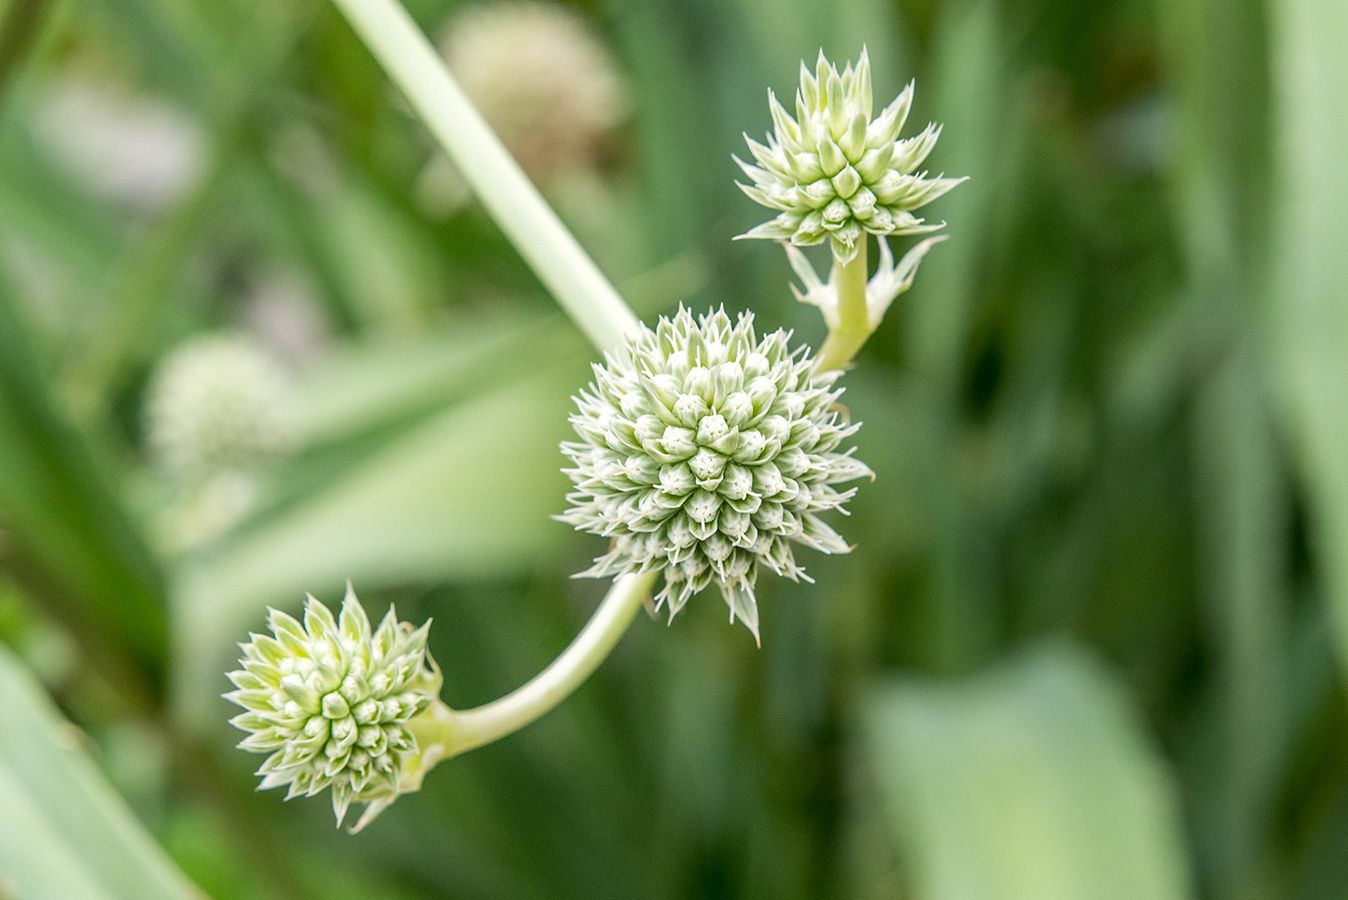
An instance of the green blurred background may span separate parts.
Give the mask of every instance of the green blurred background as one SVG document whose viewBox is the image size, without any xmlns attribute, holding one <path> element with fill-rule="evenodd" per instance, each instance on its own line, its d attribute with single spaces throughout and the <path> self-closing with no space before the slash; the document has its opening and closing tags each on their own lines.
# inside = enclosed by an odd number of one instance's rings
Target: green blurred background
<svg viewBox="0 0 1348 900">
<path fill-rule="evenodd" d="M 547 518 L 564 506 L 558 442 L 592 353 L 478 206 L 457 192 L 427 136 L 332 7 L 298 0 L 3 0 L 0 4 L 0 897 L 183 896 L 178 869 L 212 897 L 1315 898 L 1348 896 L 1348 252 L 1348 5 L 1341 0 L 847 0 L 589 0 L 571 7 L 613 57 L 625 111 L 579 165 L 539 181 L 568 222 L 642 315 L 721 303 L 820 340 L 818 313 L 792 301 L 778 248 L 729 241 L 764 215 L 735 189 L 731 154 L 769 126 L 765 88 L 791 94 L 799 59 L 870 51 L 881 101 L 917 77 L 912 133 L 930 118 L 947 126 L 930 165 L 972 179 L 930 209 L 951 228 L 846 379 L 862 457 L 877 471 L 840 527 L 859 548 L 848 558 L 804 560 L 818 584 L 762 583 L 763 650 L 704 596 L 671 627 L 642 617 L 601 672 L 561 709 L 520 734 L 446 764 L 357 838 L 333 830 L 327 803 L 253 793 L 255 758 L 234 750 L 223 673 L 267 604 L 296 609 L 306 589 L 333 603 L 349 576 L 370 610 L 394 601 L 404 619 L 435 618 L 430 641 L 455 707 L 485 702 L 529 678 L 569 641 L 602 594 L 603 584 L 568 579 L 602 548 Z M 144 421 L 157 367 L 187 338 L 224 331 L 252 335 L 293 379 L 290 450 L 251 472 L 246 492 L 210 491 L 157 463 Z M 408 8 L 435 35 L 469 4 L 416 0 Z M 549 53 L 506 43 L 499 79 Z"/>
</svg>

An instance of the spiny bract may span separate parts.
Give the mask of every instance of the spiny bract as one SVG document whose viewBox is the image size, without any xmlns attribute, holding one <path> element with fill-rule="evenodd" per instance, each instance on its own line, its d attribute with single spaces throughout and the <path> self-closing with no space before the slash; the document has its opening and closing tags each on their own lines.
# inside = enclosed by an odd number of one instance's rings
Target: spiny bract
<svg viewBox="0 0 1348 900">
<path fill-rule="evenodd" d="M 722 309 L 696 318 L 684 308 L 672 319 L 662 318 L 594 368 L 595 380 L 577 398 L 578 412 L 570 418 L 580 441 L 563 443 L 563 451 L 575 464 L 567 472 L 577 489 L 566 497 L 573 506 L 561 519 L 585 531 L 612 538 L 611 550 L 583 575 L 604 576 L 661 570 L 666 580 L 656 606 L 667 605 L 671 620 L 693 595 L 715 581 L 731 612 L 758 637 L 758 616 L 754 588 L 759 565 L 792 579 L 808 578 L 793 557 L 793 542 L 830 554 L 851 549 L 818 514 L 841 508 L 856 490 L 839 491 L 832 486 L 870 475 L 870 470 L 839 445 L 860 427 L 847 422 L 837 406 L 836 372 L 816 373 L 806 348 L 788 349 L 789 334 L 781 330 L 757 338 L 751 313 L 741 313 L 734 323 Z"/>
<path fill-rule="evenodd" d="M 333 808 L 340 826 L 350 803 L 385 801 L 397 797 L 405 763 L 417 753 L 417 743 L 406 722 L 424 711 L 438 694 L 440 675 L 427 667 L 427 624 L 414 630 L 408 623 L 399 623 L 392 607 L 374 632 L 362 607 L 349 585 L 338 618 L 310 595 L 301 622 L 283 611 L 269 610 L 270 636 L 253 633 L 242 647 L 241 669 L 227 675 L 237 689 L 224 696 L 246 710 L 230 723 L 250 733 L 238 746 L 245 750 L 270 754 L 259 769 L 262 790 L 289 785 L 288 798 L 302 794 L 312 796 L 331 787 Z"/>
<path fill-rule="evenodd" d="M 791 117 L 770 90 L 769 100 L 774 126 L 765 146 L 745 136 L 757 166 L 735 159 L 753 183 L 739 185 L 755 201 L 781 213 L 739 237 L 787 240 L 802 247 L 829 241 L 835 258 L 844 263 L 854 258 L 864 234 L 905 235 L 938 231 L 944 223 L 929 224 L 911 213 L 957 186 L 964 178 L 928 177 L 927 173 L 915 171 L 933 149 L 941 130 L 934 122 L 913 138 L 898 140 L 911 107 L 914 85 L 910 82 L 896 99 L 874 119 L 870 63 L 864 48 L 859 61 L 840 72 L 820 53 L 814 74 L 802 63 L 800 87 L 796 95 L 796 118 Z"/>
</svg>

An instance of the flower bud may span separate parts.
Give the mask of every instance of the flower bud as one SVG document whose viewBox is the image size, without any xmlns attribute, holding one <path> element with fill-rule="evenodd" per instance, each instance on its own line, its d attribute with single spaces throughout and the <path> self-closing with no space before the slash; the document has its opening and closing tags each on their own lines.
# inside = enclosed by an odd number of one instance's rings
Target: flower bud
<svg viewBox="0 0 1348 900">
<path fill-rule="evenodd" d="M 245 710 L 230 722 L 249 734 L 239 745 L 242 749 L 269 754 L 258 771 L 264 788 L 288 787 L 287 798 L 331 790 L 333 807 L 339 826 L 352 802 L 364 802 L 379 810 L 408 789 L 404 770 L 417 759 L 419 749 L 409 723 L 437 702 L 441 679 L 426 651 L 428 624 L 416 629 L 398 621 L 392 608 L 374 631 L 349 584 L 338 618 L 311 596 L 301 621 L 274 608 L 269 614 L 270 636 L 254 634 L 242 646 L 241 669 L 227 675 L 236 688 L 223 696 Z"/>
<path fill-rule="evenodd" d="M 749 197 L 781 214 L 739 237 L 784 240 L 801 247 L 829 241 L 836 260 L 845 264 L 854 257 L 865 234 L 888 235 L 918 234 L 938 230 L 943 224 L 929 224 L 910 214 L 958 185 L 963 178 L 930 177 L 917 170 L 934 146 L 940 130 L 934 123 L 912 139 L 898 140 L 912 103 L 912 83 L 874 119 L 870 64 L 864 48 L 859 61 L 841 72 L 820 53 L 814 74 L 802 65 L 800 88 L 796 96 L 796 118 L 792 118 L 770 92 L 769 105 L 774 127 L 765 144 L 747 141 L 756 165 L 735 159 L 752 183 L 739 185 Z"/>
</svg>

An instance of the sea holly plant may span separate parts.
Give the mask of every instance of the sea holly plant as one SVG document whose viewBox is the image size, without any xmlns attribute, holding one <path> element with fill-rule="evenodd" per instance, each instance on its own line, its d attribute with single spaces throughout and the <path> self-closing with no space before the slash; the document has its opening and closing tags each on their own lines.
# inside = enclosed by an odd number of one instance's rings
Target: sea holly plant
<svg viewBox="0 0 1348 900">
<path fill-rule="evenodd" d="M 604 661 L 645 603 L 673 617 L 706 588 L 716 586 L 731 615 L 759 638 L 758 579 L 764 571 L 793 580 L 809 580 L 795 555 L 798 548 L 841 554 L 852 549 L 827 520 L 855 494 L 851 483 L 872 475 L 848 443 L 859 428 L 839 405 L 839 377 L 897 295 L 907 289 L 932 238 L 916 245 L 896 266 L 885 238 L 934 230 L 910 212 L 959 182 L 914 173 L 935 142 L 934 125 L 909 142 L 897 138 L 912 98 L 912 85 L 873 120 L 868 57 L 840 72 L 822 56 L 814 73 L 804 72 L 794 120 L 770 97 L 777 133 L 766 145 L 750 144 L 759 167 L 741 164 L 754 182 L 748 194 L 781 214 L 749 235 L 781 239 L 800 282 L 796 297 L 821 309 L 830 332 L 818 355 L 780 330 L 760 329 L 748 312 L 679 312 L 643 326 L 553 213 L 471 104 L 397 0 L 334 0 L 544 284 L 603 354 L 590 385 L 578 391 L 571 420 L 577 438 L 562 445 L 574 487 L 560 520 L 610 541 L 585 575 L 615 579 L 604 599 L 574 641 L 536 677 L 504 697 L 472 709 L 452 709 L 440 697 L 441 677 L 427 651 L 428 623 L 416 628 L 389 611 L 374 629 L 350 586 L 337 615 L 311 596 L 301 619 L 271 610 L 266 634 L 251 634 L 227 698 L 245 710 L 231 721 L 249 734 L 239 746 L 267 755 L 259 771 L 263 788 L 286 787 L 290 796 L 330 792 L 339 825 L 354 802 L 367 805 L 353 830 L 361 829 L 400 795 L 417 790 L 428 770 L 441 761 L 511 734 L 557 706 Z M 833 272 L 823 281 L 797 247 L 828 241 L 833 254 Z M 873 233 L 881 243 L 879 271 L 867 281 L 866 243 Z"/>
<path fill-rule="evenodd" d="M 738 185 L 749 197 L 779 214 L 738 237 L 782 240 L 806 288 L 796 296 L 821 308 L 830 332 L 818 355 L 821 369 L 839 368 L 849 362 L 879 324 L 892 300 L 911 285 L 918 263 L 939 237 L 919 242 L 895 267 L 886 238 L 930 233 L 943 229 L 945 222 L 930 223 L 913 213 L 965 181 L 919 170 L 938 140 L 942 127 L 932 122 L 912 138 L 900 138 L 912 105 L 915 85 L 911 82 L 878 115 L 874 115 L 870 57 L 864 47 L 858 61 L 840 71 L 821 52 L 813 73 L 802 63 L 793 119 L 770 90 L 769 103 L 774 128 L 764 144 L 745 138 L 756 164 L 735 159 L 752 183 Z M 828 282 L 821 283 L 798 248 L 828 243 L 834 264 Z M 867 282 L 867 235 L 875 235 L 881 250 L 881 264 L 874 278 Z"/>
</svg>

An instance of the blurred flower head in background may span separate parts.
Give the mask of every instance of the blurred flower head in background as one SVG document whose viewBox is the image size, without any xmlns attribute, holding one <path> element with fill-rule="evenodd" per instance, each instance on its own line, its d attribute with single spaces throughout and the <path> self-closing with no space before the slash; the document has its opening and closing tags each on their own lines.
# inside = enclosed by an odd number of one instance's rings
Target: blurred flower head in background
<svg viewBox="0 0 1348 900">
<path fill-rule="evenodd" d="M 774 125 L 765 146 L 745 136 L 757 166 L 735 159 L 753 184 L 739 184 L 749 197 L 781 214 L 740 237 L 785 240 L 804 247 L 829 241 L 835 258 L 845 263 L 854 257 L 866 232 L 880 236 L 920 234 L 939 230 L 944 223 L 928 224 L 911 212 L 942 196 L 965 179 L 928 176 L 917 170 L 935 146 L 941 127 L 932 123 L 912 139 L 898 139 L 911 108 L 914 86 L 912 82 L 874 119 L 870 62 L 864 48 L 858 62 L 840 71 L 820 53 L 814 74 L 802 63 L 800 87 L 795 100 L 796 116 L 793 120 L 770 90 L 769 99 Z"/>
<path fill-rule="evenodd" d="M 628 108 L 627 89 L 606 47 L 582 18 L 570 9 L 539 2 L 508 2 L 468 8 L 451 22 L 441 41 L 442 52 L 463 89 L 526 172 L 541 181 L 556 171 L 595 163 L 609 134 L 621 121 Z"/>
<path fill-rule="evenodd" d="M 532 180 L 543 185 L 570 171 L 593 168 L 601 162 L 605 147 L 629 108 L 628 89 L 611 55 L 589 25 L 575 10 L 542 2 L 504 2 L 467 8 L 450 21 L 440 40 L 441 51 L 460 86 Z M 439 158 L 425 178 L 444 184 L 458 173 L 443 171 L 449 161 Z"/>
<path fill-rule="evenodd" d="M 567 496 L 573 507 L 560 518 L 581 530 L 611 538 L 613 547 L 583 574 L 597 577 L 660 570 L 666 580 L 656 604 L 667 606 L 671 620 L 693 595 L 715 582 L 732 614 L 758 637 L 758 614 L 754 586 L 760 565 L 792 580 L 809 579 L 794 558 L 793 543 L 828 553 L 845 553 L 851 548 L 818 514 L 841 508 L 856 492 L 832 487 L 872 473 L 839 444 L 856 432 L 860 424 L 848 424 L 837 406 L 836 373 L 816 374 L 806 348 L 790 351 L 785 330 L 757 337 L 751 313 L 742 313 L 734 323 L 722 309 L 696 317 L 684 308 L 672 319 L 661 318 L 653 331 L 647 327 L 627 346 L 594 367 L 595 381 L 579 394 L 572 424 L 581 440 L 562 445 L 575 467 L 567 471 L 578 489 Z"/>
<path fill-rule="evenodd" d="M 287 372 L 260 344 L 245 335 L 229 333 L 195 337 L 182 344 L 160 365 L 147 389 L 146 412 L 147 441 L 152 454 L 165 469 L 190 479 L 202 479 L 225 472 L 249 472 L 285 453 L 294 442 L 293 425 L 288 408 L 289 380 Z"/>
<path fill-rule="evenodd" d="M 198 176 L 202 167 L 203 139 L 197 124 L 168 104 L 88 78 L 70 78 L 52 85 L 35 119 L 37 138 L 61 163 L 100 196 L 142 213 L 153 213 L 171 205 Z"/>
</svg>

